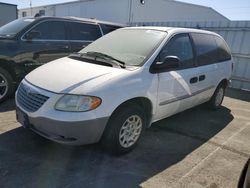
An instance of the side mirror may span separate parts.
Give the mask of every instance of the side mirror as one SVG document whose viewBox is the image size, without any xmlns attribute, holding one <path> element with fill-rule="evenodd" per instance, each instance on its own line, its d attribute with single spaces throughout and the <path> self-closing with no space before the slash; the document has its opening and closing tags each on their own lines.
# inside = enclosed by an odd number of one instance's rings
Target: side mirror
<svg viewBox="0 0 250 188">
<path fill-rule="evenodd" d="M 172 69 L 178 68 L 179 66 L 180 61 L 178 57 L 176 56 L 167 56 L 165 57 L 163 62 L 158 62 L 155 64 L 151 66 L 150 71 L 152 73 L 159 73 L 168 71 Z"/>
<path fill-rule="evenodd" d="M 31 32 L 27 33 L 25 37 L 26 37 L 26 39 L 30 41 L 31 40 L 40 36 L 41 36 L 41 32 L 37 31 L 29 31 Z"/>
</svg>

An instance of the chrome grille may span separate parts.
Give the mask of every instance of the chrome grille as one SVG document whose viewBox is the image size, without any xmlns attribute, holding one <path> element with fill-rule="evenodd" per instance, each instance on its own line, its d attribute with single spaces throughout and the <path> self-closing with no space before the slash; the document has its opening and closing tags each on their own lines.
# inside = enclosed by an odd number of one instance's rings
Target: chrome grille
<svg viewBox="0 0 250 188">
<path fill-rule="evenodd" d="M 43 95 L 38 93 L 37 92 L 32 90 L 27 86 L 26 86 L 22 83 L 21 83 L 18 89 L 17 94 L 17 100 L 20 106 L 24 109 L 30 112 L 34 112 L 38 110 L 49 98 L 49 97 Z"/>
</svg>

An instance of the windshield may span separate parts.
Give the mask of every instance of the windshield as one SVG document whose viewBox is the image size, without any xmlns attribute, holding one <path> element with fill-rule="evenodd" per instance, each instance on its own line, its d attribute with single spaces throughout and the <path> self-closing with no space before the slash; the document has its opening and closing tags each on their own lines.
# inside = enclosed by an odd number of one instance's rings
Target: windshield
<svg viewBox="0 0 250 188">
<path fill-rule="evenodd" d="M 81 49 L 80 53 L 95 52 L 103 53 L 123 62 L 127 65 L 136 66 L 142 65 L 146 59 L 162 40 L 163 40 L 167 33 L 162 31 L 153 30 L 145 29 L 121 29 L 113 32 L 104 36 L 91 44 L 82 50 Z"/>
<path fill-rule="evenodd" d="M 35 20 L 36 19 L 28 18 L 22 19 L 24 18 L 20 19 L 18 19 L 11 22 L 1 27 L 0 28 L 0 36 L 9 37 L 13 37 L 24 28 L 29 24 Z"/>
</svg>

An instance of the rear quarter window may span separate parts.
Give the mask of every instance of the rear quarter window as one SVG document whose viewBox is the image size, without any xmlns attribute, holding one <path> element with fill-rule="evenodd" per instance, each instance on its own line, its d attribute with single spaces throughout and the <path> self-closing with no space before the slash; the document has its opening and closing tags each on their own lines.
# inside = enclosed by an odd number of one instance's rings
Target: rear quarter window
<svg viewBox="0 0 250 188">
<path fill-rule="evenodd" d="M 218 49 L 217 47 L 218 58 L 218 62 L 224 61 L 231 60 L 231 54 L 229 49 L 227 45 L 223 39 L 217 36 L 214 36 L 217 44 Z"/>
<path fill-rule="evenodd" d="M 94 41 L 102 36 L 99 25 L 93 24 L 83 23 L 77 22 L 68 22 L 69 37 L 68 35 L 69 40 L 73 40 L 88 41 Z"/>
</svg>

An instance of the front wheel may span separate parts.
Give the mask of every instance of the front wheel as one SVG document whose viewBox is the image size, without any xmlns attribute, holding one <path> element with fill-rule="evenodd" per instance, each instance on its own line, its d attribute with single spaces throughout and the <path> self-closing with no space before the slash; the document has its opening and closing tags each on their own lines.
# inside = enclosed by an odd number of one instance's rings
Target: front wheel
<svg viewBox="0 0 250 188">
<path fill-rule="evenodd" d="M 145 114 L 141 108 L 139 106 L 135 105 L 127 105 L 129 106 L 124 106 L 122 107 L 112 115 L 105 130 L 102 141 L 104 148 L 113 154 L 122 154 L 131 151 L 137 144 L 144 130 L 146 123 L 146 119 Z"/>
<path fill-rule="evenodd" d="M 8 72 L 1 68 L 0 69 L 0 103 L 2 102 L 13 93 L 13 88 L 14 90 L 13 84 L 13 80 L 11 76 Z"/>
<path fill-rule="evenodd" d="M 220 108 L 224 98 L 225 92 L 225 86 L 222 84 L 220 84 L 216 89 L 213 96 L 212 97 L 208 103 L 208 105 L 210 109 L 214 109 L 215 110 Z"/>
</svg>

